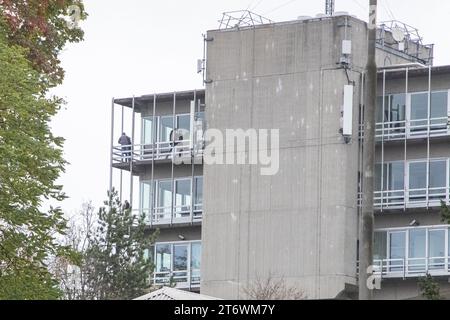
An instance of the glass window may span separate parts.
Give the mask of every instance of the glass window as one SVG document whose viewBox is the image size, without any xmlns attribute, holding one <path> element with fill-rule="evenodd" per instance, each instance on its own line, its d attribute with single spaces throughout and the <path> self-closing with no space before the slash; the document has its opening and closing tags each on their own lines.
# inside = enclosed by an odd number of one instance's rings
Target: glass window
<svg viewBox="0 0 450 320">
<path fill-rule="evenodd" d="M 174 260 L 173 271 L 187 271 L 188 269 L 188 246 L 186 245 L 174 245 Z"/>
<path fill-rule="evenodd" d="M 190 129 L 190 115 L 181 115 L 177 116 L 178 120 L 177 127 L 177 129 L 183 129 L 188 131 L 189 133 Z"/>
<path fill-rule="evenodd" d="M 445 118 L 444 121 L 447 120 L 448 112 L 448 92 L 433 92 L 431 95 L 431 119 L 440 118 Z"/>
<path fill-rule="evenodd" d="M 448 255 L 450 258 L 450 227 L 447 231 L 448 235 Z"/>
<path fill-rule="evenodd" d="M 445 200 L 446 196 L 446 192 L 447 160 L 439 160 L 437 161 L 430 161 L 430 177 L 429 182 L 430 188 L 429 192 L 431 200 Z"/>
<path fill-rule="evenodd" d="M 380 164 L 376 164 L 375 167 L 375 191 L 381 191 L 385 190 L 381 188 L 382 181 L 381 177 L 382 173 L 382 165 Z"/>
<path fill-rule="evenodd" d="M 172 204 L 172 181 L 168 180 L 170 181 L 158 181 L 158 200 L 157 207 L 160 208 L 164 208 L 166 213 L 167 212 L 171 212 Z"/>
<path fill-rule="evenodd" d="M 410 120 L 410 132 L 427 131 L 428 121 L 428 93 L 421 93 L 417 94 L 411 94 Z"/>
<path fill-rule="evenodd" d="M 414 229 L 409 231 L 409 254 L 408 267 L 409 271 L 421 271 L 425 269 L 426 265 L 426 229 Z"/>
<path fill-rule="evenodd" d="M 406 247 L 405 245 L 406 239 L 406 232 L 394 232 L 389 234 L 389 242 L 390 256 L 389 254 L 390 261 L 390 265 L 395 267 L 390 268 L 391 271 L 402 271 L 404 263 Z"/>
<path fill-rule="evenodd" d="M 404 163 L 402 162 L 395 162 L 393 163 L 389 163 L 388 166 L 388 189 L 391 190 L 403 190 L 404 188 Z"/>
<path fill-rule="evenodd" d="M 191 199 L 191 180 L 189 179 L 184 179 L 182 180 L 176 180 L 175 183 L 175 211 L 177 212 L 190 214 Z"/>
<path fill-rule="evenodd" d="M 151 182 L 141 182 L 141 198 L 140 196 L 141 202 L 141 210 L 145 212 L 146 212 L 151 209 L 152 205 L 152 189 Z"/>
<path fill-rule="evenodd" d="M 409 258 L 422 258 L 426 256 L 426 230 L 424 229 L 419 229 L 415 230 L 410 230 L 409 235 Z"/>
<path fill-rule="evenodd" d="M 153 124 L 153 117 L 149 118 L 143 118 L 142 121 L 142 144 L 145 145 L 153 144 L 153 140 L 154 128 L 152 124 Z"/>
<path fill-rule="evenodd" d="M 374 260 L 382 260 L 386 259 L 387 255 L 387 232 L 375 232 L 374 235 Z"/>
<path fill-rule="evenodd" d="M 191 139 L 190 134 L 190 115 L 180 115 L 178 116 L 177 117 L 177 133 L 176 140 L 180 141 L 189 140 Z"/>
<path fill-rule="evenodd" d="M 383 108 L 383 97 L 381 96 L 379 97 L 377 97 L 377 101 L 376 116 L 376 123 L 383 123 L 384 121 L 383 113 L 384 115 Z M 386 97 L 385 102 L 385 109 L 388 109 L 388 97 Z"/>
<path fill-rule="evenodd" d="M 191 268 L 194 269 L 200 269 L 201 261 L 201 243 L 192 243 L 191 252 Z"/>
<path fill-rule="evenodd" d="M 156 272 L 170 272 L 171 270 L 171 261 L 172 257 L 171 246 L 170 244 L 157 244 L 156 247 Z"/>
<path fill-rule="evenodd" d="M 441 259 L 446 256 L 445 253 L 445 230 L 429 230 L 429 269 L 442 269 L 445 263 L 445 259 Z"/>
<path fill-rule="evenodd" d="M 429 233 L 429 256 L 432 257 L 445 257 L 445 230 L 430 230 Z"/>
<path fill-rule="evenodd" d="M 170 142 L 171 134 L 174 128 L 173 127 L 174 123 L 173 122 L 173 117 L 171 116 L 165 116 L 160 118 L 160 124 L 159 141 L 162 142 Z"/>
<path fill-rule="evenodd" d="M 421 201 L 425 200 L 424 196 L 426 196 L 427 170 L 427 162 L 413 162 L 409 164 L 409 197 L 410 201 Z"/>
<path fill-rule="evenodd" d="M 390 115 L 389 120 L 392 122 L 404 121 L 405 120 L 406 100 L 406 95 L 404 94 L 395 94 L 390 97 L 391 102 L 390 111 Z"/>
<path fill-rule="evenodd" d="M 417 94 L 412 94 L 411 97 L 411 119 L 414 120 L 419 120 L 428 119 L 428 93 L 421 93 Z"/>
<path fill-rule="evenodd" d="M 197 205 L 202 205 L 203 203 L 203 177 L 195 177 L 194 190 L 194 204 Z"/>
</svg>

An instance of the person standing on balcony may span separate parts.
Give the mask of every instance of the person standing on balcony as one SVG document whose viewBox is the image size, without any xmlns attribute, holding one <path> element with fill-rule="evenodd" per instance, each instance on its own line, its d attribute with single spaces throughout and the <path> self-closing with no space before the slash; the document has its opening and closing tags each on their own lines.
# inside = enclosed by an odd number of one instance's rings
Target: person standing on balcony
<svg viewBox="0 0 450 320">
<path fill-rule="evenodd" d="M 132 143 L 131 138 L 127 136 L 125 132 L 123 132 L 121 137 L 120 137 L 118 142 L 122 147 L 122 158 L 124 161 L 122 162 L 127 162 L 131 161 L 131 153 Z"/>
<path fill-rule="evenodd" d="M 170 148 L 169 153 L 166 158 L 167 160 L 172 152 L 173 152 L 177 145 L 179 145 L 182 140 L 183 142 L 183 136 L 179 134 L 178 129 L 174 129 L 176 130 L 172 130 L 170 134 Z M 180 155 L 181 157 L 181 152 Z"/>
</svg>

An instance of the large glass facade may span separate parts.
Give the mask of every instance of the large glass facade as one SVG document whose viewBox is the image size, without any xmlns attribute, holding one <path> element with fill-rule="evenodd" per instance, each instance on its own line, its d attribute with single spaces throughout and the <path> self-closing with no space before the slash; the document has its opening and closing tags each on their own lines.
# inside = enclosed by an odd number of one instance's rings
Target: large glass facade
<svg viewBox="0 0 450 320">
<path fill-rule="evenodd" d="M 414 207 L 431 206 L 440 206 L 440 201 L 450 202 L 450 177 L 450 164 L 449 159 L 430 159 L 429 162 L 425 160 L 418 160 L 387 162 L 383 164 L 377 164 L 375 168 L 375 203 L 378 207 L 382 205 L 384 208 L 410 206 Z"/>
<path fill-rule="evenodd" d="M 432 135 L 445 135 L 449 134 L 447 125 L 448 121 L 449 105 L 449 90 L 443 91 L 421 92 L 392 94 L 388 94 L 384 97 L 378 97 L 377 102 L 376 118 L 377 126 L 377 136 L 378 140 L 402 139 L 407 138 L 422 137 L 426 137 L 428 132 Z"/>
<path fill-rule="evenodd" d="M 201 242 L 196 241 L 192 242 L 159 243 L 155 244 L 155 263 L 156 267 L 154 275 L 155 284 L 166 284 L 173 281 L 183 287 L 194 286 L 198 286 L 200 282 L 201 250 Z"/>
<path fill-rule="evenodd" d="M 172 180 L 155 180 L 154 184 L 155 188 L 151 188 L 151 182 L 147 181 L 142 181 L 140 185 L 140 211 L 152 219 L 151 223 L 162 224 L 167 223 L 190 222 L 185 219 L 190 219 L 192 213 L 192 219 L 195 221 L 202 219 L 203 201 L 203 177 L 199 176 L 192 178 L 179 178 Z M 153 198 L 153 190 L 155 191 Z M 173 212 L 173 220 L 171 217 Z M 151 214 L 153 207 L 153 214 Z"/>
<path fill-rule="evenodd" d="M 450 274 L 449 261 L 450 250 L 449 229 L 448 225 L 441 227 L 414 227 L 402 229 L 389 229 L 376 231 L 374 239 L 374 265 L 378 267 L 377 271 L 387 276 L 400 277 L 416 277 L 428 273 L 439 275 L 446 275 Z"/>
</svg>

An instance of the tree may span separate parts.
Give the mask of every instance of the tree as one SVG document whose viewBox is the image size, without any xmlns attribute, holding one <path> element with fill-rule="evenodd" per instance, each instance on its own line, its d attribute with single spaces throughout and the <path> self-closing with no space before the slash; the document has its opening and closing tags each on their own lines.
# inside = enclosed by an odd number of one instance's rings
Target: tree
<svg viewBox="0 0 450 320">
<path fill-rule="evenodd" d="M 303 291 L 300 290 L 294 286 L 288 286 L 283 278 L 279 279 L 275 279 L 271 273 L 270 273 L 267 278 L 263 279 L 258 276 L 256 278 L 253 282 L 250 282 L 247 286 L 242 289 L 247 299 L 252 300 L 306 300 L 307 298 Z"/>
<path fill-rule="evenodd" d="M 18 45 L 27 49 L 27 57 L 33 67 L 40 75 L 40 79 L 45 83 L 46 87 L 52 87 L 62 83 L 64 76 L 64 71 L 61 67 L 58 57 L 61 51 L 68 42 L 71 43 L 82 41 L 84 35 L 83 31 L 79 28 L 67 22 L 71 19 L 83 20 L 87 17 L 82 0 L 0 0 L 0 13 L 8 29 L 8 33 L 7 41 L 13 45 Z"/>
<path fill-rule="evenodd" d="M 0 299 L 48 299 L 57 298 L 59 294 L 57 287 L 46 267 L 46 260 L 50 254 L 67 254 L 66 250 L 55 241 L 55 235 L 63 233 L 66 225 L 61 210 L 51 208 L 48 213 L 39 211 L 43 198 L 60 200 L 64 198 L 61 187 L 54 184 L 65 164 L 62 158 L 62 139 L 52 136 L 48 124 L 51 116 L 55 114 L 59 100 L 55 98 L 47 99 L 42 93 L 43 89 L 39 79 L 39 75 L 31 66 L 26 57 L 26 50 L 17 46 L 8 46 L 5 36 L 5 31 L 0 24 L 0 180 Z"/>
<path fill-rule="evenodd" d="M 70 29 L 65 21 L 68 15 L 67 9 L 69 4 L 76 1 L 50 0 L 0 0 L 0 179 L 0 299 L 57 299 L 61 294 L 58 284 L 48 269 L 48 261 L 51 256 L 65 257 L 70 260 L 75 258 L 70 250 L 57 242 L 58 236 L 64 233 L 67 223 L 60 208 L 51 208 L 47 211 L 42 209 L 44 199 L 60 201 L 65 198 L 62 187 L 54 183 L 64 170 L 65 161 L 62 156 L 63 139 L 52 134 L 49 127 L 49 121 L 58 111 L 64 102 L 61 98 L 48 96 L 49 89 L 62 82 L 64 74 L 57 56 L 67 42 L 76 42 L 82 39 L 82 31 L 76 28 Z"/>
<path fill-rule="evenodd" d="M 419 285 L 422 296 L 429 300 L 440 300 L 441 298 L 440 293 L 440 289 L 439 285 L 433 278 L 430 274 L 427 274 L 426 277 L 419 279 Z"/>
<path fill-rule="evenodd" d="M 149 235 L 146 231 L 145 215 L 137 216 L 133 214 L 131 209 L 125 209 L 117 195 L 117 191 L 108 192 L 108 200 L 103 207 L 99 210 L 96 230 L 89 239 L 89 244 L 84 259 L 84 272 L 86 279 L 87 295 L 90 299 L 103 300 L 124 300 L 133 299 L 147 293 L 150 288 L 150 275 L 153 270 L 153 266 L 147 255 L 149 249 L 154 242 L 157 233 Z"/>
<path fill-rule="evenodd" d="M 91 294 L 87 284 L 86 269 L 86 253 L 90 243 L 90 236 L 93 234 L 96 223 L 96 218 L 95 209 L 91 202 L 83 203 L 81 212 L 69 221 L 68 228 L 64 237 L 62 240 L 62 244 L 71 248 L 71 250 L 77 254 L 77 259 L 68 260 L 64 257 L 53 257 L 51 265 L 51 269 L 53 276 L 57 279 L 65 300 L 86 300 L 90 298 Z"/>
<path fill-rule="evenodd" d="M 448 224 L 450 224 L 450 210 L 449 208 L 444 201 L 441 201 L 441 214 L 442 222 L 444 222 Z"/>
</svg>

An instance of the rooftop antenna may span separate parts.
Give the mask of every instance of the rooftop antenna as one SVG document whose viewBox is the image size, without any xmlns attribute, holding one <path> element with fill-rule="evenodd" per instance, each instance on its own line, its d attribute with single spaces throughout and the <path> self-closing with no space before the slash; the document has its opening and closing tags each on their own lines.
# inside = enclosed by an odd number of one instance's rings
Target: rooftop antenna
<svg viewBox="0 0 450 320">
<path fill-rule="evenodd" d="M 335 0 L 326 0 L 325 9 L 325 14 L 330 16 L 334 14 L 335 8 Z"/>
</svg>

